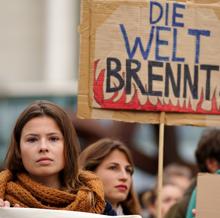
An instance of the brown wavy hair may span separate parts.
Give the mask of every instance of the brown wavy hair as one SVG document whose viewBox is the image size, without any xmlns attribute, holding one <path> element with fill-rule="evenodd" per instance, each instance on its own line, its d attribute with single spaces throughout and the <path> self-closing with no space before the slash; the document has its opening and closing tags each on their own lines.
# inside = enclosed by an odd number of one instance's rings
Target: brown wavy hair
<svg viewBox="0 0 220 218">
<path fill-rule="evenodd" d="M 64 139 L 64 155 L 65 163 L 64 168 L 60 174 L 60 180 L 64 186 L 71 189 L 77 187 L 78 175 L 78 165 L 79 145 L 78 138 L 74 127 L 70 118 L 66 112 L 62 108 L 55 104 L 48 101 L 43 100 L 39 101 L 35 101 L 30 105 L 21 113 L 16 122 L 11 136 L 11 140 L 5 160 L 5 166 L 15 175 L 20 172 L 27 172 L 22 162 L 20 151 L 20 142 L 22 130 L 26 123 L 32 119 L 38 117 L 49 117 L 53 119 L 57 124 L 63 135 Z"/>
<path fill-rule="evenodd" d="M 132 167 L 134 168 L 134 165 L 132 156 L 130 151 L 121 141 L 108 138 L 103 138 L 105 139 L 101 139 L 96 142 L 92 144 L 82 151 L 79 158 L 79 164 L 82 169 L 92 171 L 94 172 L 97 168 L 108 155 L 114 150 L 118 150 L 124 153 Z M 133 185 L 132 183 L 131 188 L 125 201 L 121 202 L 122 208 L 123 208 L 123 212 L 127 215 L 132 214 L 140 214 L 140 207 L 138 199 L 135 191 L 134 190 Z"/>
</svg>

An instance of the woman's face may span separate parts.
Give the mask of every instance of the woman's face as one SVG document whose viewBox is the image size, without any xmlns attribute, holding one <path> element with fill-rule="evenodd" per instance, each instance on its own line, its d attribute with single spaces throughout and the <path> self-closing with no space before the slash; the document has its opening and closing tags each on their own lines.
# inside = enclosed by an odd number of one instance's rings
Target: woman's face
<svg viewBox="0 0 220 218">
<path fill-rule="evenodd" d="M 25 168 L 32 178 L 39 182 L 51 186 L 59 186 L 59 173 L 64 167 L 64 140 L 63 135 L 58 126 L 56 122 L 50 117 L 45 116 L 43 117 L 37 117 L 32 119 L 26 123 L 22 130 L 21 134 L 20 145 L 20 149 L 22 161 Z"/>
<path fill-rule="evenodd" d="M 118 204 L 126 199 L 131 188 L 133 168 L 129 162 L 126 156 L 122 151 L 115 149 L 107 156 L 97 168 L 95 172 L 103 182 L 105 195 L 105 199 L 112 204 L 113 208 L 116 208 Z"/>
</svg>

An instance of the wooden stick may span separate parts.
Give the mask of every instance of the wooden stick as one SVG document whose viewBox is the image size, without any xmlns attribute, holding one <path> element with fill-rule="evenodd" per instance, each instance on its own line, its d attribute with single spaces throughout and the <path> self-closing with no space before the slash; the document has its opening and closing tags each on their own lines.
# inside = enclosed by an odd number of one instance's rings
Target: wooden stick
<svg viewBox="0 0 220 218">
<path fill-rule="evenodd" d="M 165 112 L 161 112 L 160 117 L 159 137 L 159 145 L 158 162 L 158 198 L 157 214 L 157 218 L 162 218 L 162 199 L 161 192 L 162 194 L 163 177 L 163 168 L 164 150 L 164 130 L 165 116 Z"/>
</svg>

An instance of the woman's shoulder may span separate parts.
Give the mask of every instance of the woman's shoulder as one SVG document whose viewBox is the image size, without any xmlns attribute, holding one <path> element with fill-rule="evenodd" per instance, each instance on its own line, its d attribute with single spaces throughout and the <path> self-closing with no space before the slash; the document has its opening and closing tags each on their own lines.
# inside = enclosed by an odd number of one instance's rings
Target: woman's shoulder
<svg viewBox="0 0 220 218">
<path fill-rule="evenodd" d="M 6 169 L 7 170 L 2 170 L 0 173 L 0 180 L 7 180 L 12 177 L 12 174 L 10 170 Z"/>
<path fill-rule="evenodd" d="M 8 170 L 4 170 L 0 172 L 0 194 L 1 196 L 5 195 L 3 194 L 5 191 L 5 189 L 7 185 L 7 183 L 11 181 L 13 177 L 11 172 Z"/>
</svg>

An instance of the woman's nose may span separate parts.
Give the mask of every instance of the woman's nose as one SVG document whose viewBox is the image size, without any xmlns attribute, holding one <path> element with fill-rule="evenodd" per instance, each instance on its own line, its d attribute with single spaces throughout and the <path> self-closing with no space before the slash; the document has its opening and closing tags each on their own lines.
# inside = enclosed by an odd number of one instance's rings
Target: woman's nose
<svg viewBox="0 0 220 218">
<path fill-rule="evenodd" d="M 41 141 L 40 139 L 40 143 L 39 148 L 40 152 L 48 152 L 48 145 L 46 140 L 44 139 L 42 139 Z"/>
<path fill-rule="evenodd" d="M 120 178 L 121 180 L 125 180 L 125 182 L 128 178 L 128 174 L 126 170 L 122 169 L 120 173 Z"/>
</svg>

